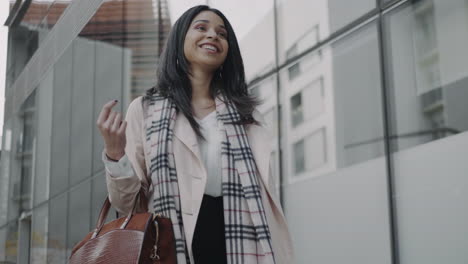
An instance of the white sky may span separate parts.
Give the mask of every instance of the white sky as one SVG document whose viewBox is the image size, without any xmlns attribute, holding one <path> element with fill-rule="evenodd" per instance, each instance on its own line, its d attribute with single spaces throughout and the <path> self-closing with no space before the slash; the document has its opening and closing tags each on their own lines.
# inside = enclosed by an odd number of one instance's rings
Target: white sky
<svg viewBox="0 0 468 264">
<path fill-rule="evenodd" d="M 4 105 L 4 95 L 6 68 L 6 62 L 7 36 L 8 28 L 3 25 L 8 15 L 9 9 L 9 1 L 0 1 L 0 137 L 2 136 L 3 130 Z M 1 147 L 1 140 L 0 142 L 0 149 Z"/>
</svg>

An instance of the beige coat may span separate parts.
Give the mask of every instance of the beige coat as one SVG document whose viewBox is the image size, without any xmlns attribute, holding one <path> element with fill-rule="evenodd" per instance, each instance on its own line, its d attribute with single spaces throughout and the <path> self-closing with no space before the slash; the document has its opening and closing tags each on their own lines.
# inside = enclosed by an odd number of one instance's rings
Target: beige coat
<svg viewBox="0 0 468 264">
<path fill-rule="evenodd" d="M 202 162 L 195 133 L 184 115 L 180 112 L 175 120 L 173 148 L 178 177 L 178 182 L 180 193 L 182 215 L 189 253 L 193 264 L 192 243 L 195 226 L 204 193 L 207 177 L 207 173 Z M 128 123 L 126 132 L 127 142 L 125 151 L 134 169 L 135 174 L 126 176 L 114 177 L 107 171 L 106 175 L 109 197 L 113 206 L 119 211 L 123 213 L 129 212 L 136 195 L 141 187 L 145 188 L 150 198 L 153 190 L 149 184 L 150 180 L 147 173 L 150 160 L 146 154 L 145 133 L 141 97 L 137 97 L 129 106 L 126 117 Z M 272 137 L 264 126 L 252 125 L 247 125 L 246 129 L 251 147 L 259 172 L 262 198 L 272 238 L 273 248 L 277 264 L 288 264 L 293 263 L 293 254 L 292 243 L 290 235 L 280 203 L 275 194 L 271 174 L 270 163 Z M 253 117 L 263 124 L 263 118 L 259 112 L 255 111 Z M 152 199 L 150 199 L 149 208 L 152 208 Z"/>
</svg>

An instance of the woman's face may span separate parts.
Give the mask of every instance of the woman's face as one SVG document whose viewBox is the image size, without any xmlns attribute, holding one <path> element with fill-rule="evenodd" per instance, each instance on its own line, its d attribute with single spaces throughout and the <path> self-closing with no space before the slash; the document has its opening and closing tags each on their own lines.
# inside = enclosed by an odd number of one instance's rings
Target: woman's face
<svg viewBox="0 0 468 264">
<path fill-rule="evenodd" d="M 184 49 L 184 55 L 189 62 L 191 67 L 200 67 L 204 70 L 214 71 L 222 65 L 226 58 L 228 49 L 227 34 L 223 20 L 216 14 L 210 11 L 203 11 L 194 18 L 185 36 Z"/>
</svg>

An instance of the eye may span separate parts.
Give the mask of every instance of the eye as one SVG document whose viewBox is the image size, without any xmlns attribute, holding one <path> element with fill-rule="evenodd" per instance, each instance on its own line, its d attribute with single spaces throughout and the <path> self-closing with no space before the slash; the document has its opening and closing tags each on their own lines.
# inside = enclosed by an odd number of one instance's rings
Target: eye
<svg viewBox="0 0 468 264">
<path fill-rule="evenodd" d="M 218 34 L 224 38 L 228 37 L 226 36 L 228 35 L 224 32 L 219 32 Z"/>
<path fill-rule="evenodd" d="M 203 31 L 206 29 L 205 26 L 201 25 L 199 25 L 195 27 L 195 29 Z"/>
</svg>

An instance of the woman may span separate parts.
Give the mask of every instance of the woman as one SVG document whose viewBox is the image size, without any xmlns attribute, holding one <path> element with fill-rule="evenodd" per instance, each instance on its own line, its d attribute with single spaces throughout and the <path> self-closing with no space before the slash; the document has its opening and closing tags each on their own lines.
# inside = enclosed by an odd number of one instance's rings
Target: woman
<svg viewBox="0 0 468 264">
<path fill-rule="evenodd" d="M 220 11 L 204 6 L 196 6 L 185 12 L 176 22 L 170 34 L 159 65 L 157 85 L 147 91 L 146 96 L 135 99 L 128 108 L 126 121 L 122 121 L 121 114 L 111 110 L 118 101 L 111 101 L 102 108 L 97 124 L 105 142 L 103 160 L 106 166 L 107 187 L 112 205 L 123 214 L 129 212 L 141 187 L 149 200 L 148 210 L 170 217 L 174 225 L 178 263 L 275 263 L 280 264 L 293 263 L 291 240 L 280 205 L 273 191 L 269 167 L 271 148 L 267 130 L 260 124 L 261 116 L 255 108 L 259 103 L 248 94 L 241 55 L 234 32 L 229 22 Z"/>
</svg>

